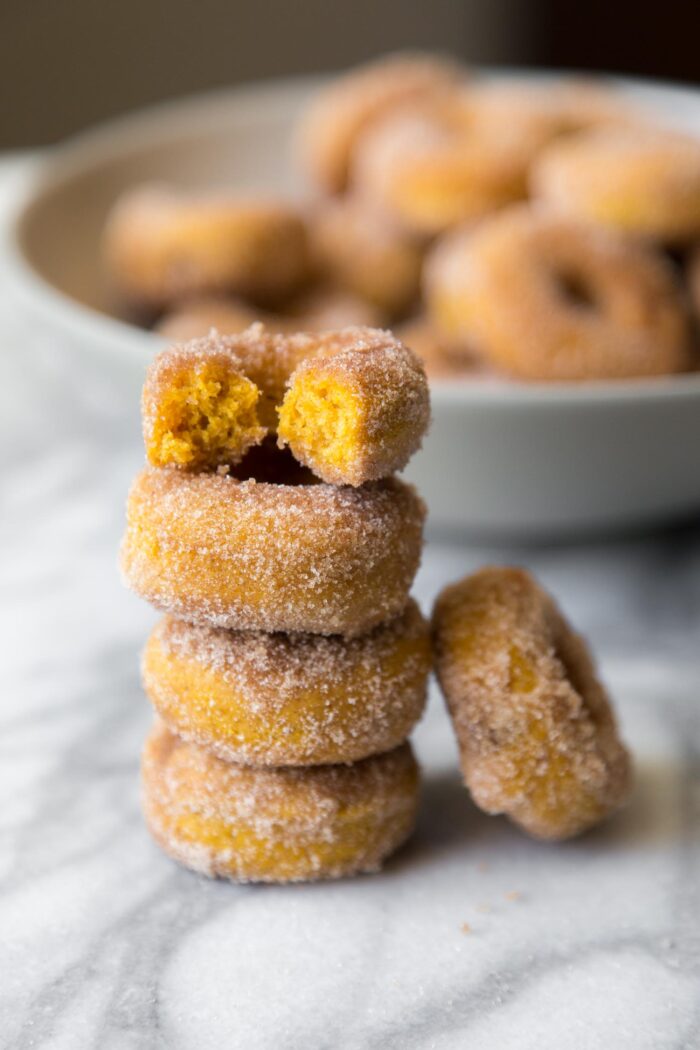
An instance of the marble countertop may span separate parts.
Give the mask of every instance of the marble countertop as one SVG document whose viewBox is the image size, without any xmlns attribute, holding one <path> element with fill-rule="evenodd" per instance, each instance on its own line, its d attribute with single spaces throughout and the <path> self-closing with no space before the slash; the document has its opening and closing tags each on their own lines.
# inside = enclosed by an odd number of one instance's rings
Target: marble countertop
<svg viewBox="0 0 700 1050">
<path fill-rule="evenodd" d="M 504 820 L 484 817 L 472 807 L 458 777 L 455 746 L 437 694 L 414 738 L 426 777 L 418 833 L 381 875 L 334 883 L 287 887 L 240 887 L 204 880 L 176 867 L 149 841 L 138 811 L 138 756 L 151 714 L 138 682 L 137 654 L 155 614 L 120 586 L 115 562 L 127 486 L 141 459 L 134 405 L 126 411 L 119 376 L 95 367 L 78 370 L 57 335 L 40 335 L 0 293 L 2 359 L 0 469 L 0 631 L 4 680 L 0 696 L 0 780 L 2 784 L 0 874 L 0 1045 L 15 1050 L 121 1050 L 127 1048 L 286 1050 L 563 1050 L 680 1050 L 700 1047 L 700 527 L 624 541 L 565 547 L 493 549 L 430 539 L 415 591 L 426 609 L 441 585 L 487 561 L 519 562 L 534 568 L 595 647 L 637 762 L 637 788 L 629 807 L 606 826 L 573 843 L 555 846 L 531 842 Z"/>
</svg>

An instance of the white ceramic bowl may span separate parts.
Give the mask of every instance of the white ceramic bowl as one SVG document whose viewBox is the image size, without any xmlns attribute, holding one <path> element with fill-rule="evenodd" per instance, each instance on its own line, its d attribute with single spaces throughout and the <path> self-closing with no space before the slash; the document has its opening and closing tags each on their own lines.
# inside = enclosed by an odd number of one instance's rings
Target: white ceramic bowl
<svg viewBox="0 0 700 1050">
<path fill-rule="evenodd" d="M 433 382 L 433 424 L 424 448 L 406 471 L 427 499 L 432 524 L 492 537 L 552 538 L 646 526 L 688 516 L 700 509 L 700 375 L 662 379 L 586 384 L 527 385 L 496 381 Z M 147 179 L 166 179 L 185 186 L 233 185 L 300 195 L 305 192 L 291 162 L 291 128 L 317 82 L 298 79 L 236 89 L 162 106 L 110 123 L 47 153 L 12 206 L 3 236 L 6 274 L 36 320 L 69 334 L 68 345 L 110 368 L 128 370 L 137 388 L 159 339 L 112 316 L 99 262 L 98 244 L 105 214 L 116 195 L 128 185 Z M 676 123 L 700 132 L 700 92 L 680 88 L 619 81 L 619 89 Z"/>
</svg>

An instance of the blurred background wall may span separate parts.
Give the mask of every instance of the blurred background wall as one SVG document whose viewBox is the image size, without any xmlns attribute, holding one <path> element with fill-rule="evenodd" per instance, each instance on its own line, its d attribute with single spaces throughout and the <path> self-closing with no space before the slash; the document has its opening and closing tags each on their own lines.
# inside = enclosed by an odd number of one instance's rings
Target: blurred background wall
<svg viewBox="0 0 700 1050">
<path fill-rule="evenodd" d="M 669 0 L 655 5 L 614 0 L 567 4 L 566 0 L 196 0 L 0 0 L 0 148 L 48 143 L 115 113 L 173 96 L 261 77 L 337 69 L 395 48 L 418 47 L 448 51 L 473 62 L 489 64 L 570 66 L 582 69 L 603 69 L 699 81 L 700 0 Z"/>
</svg>

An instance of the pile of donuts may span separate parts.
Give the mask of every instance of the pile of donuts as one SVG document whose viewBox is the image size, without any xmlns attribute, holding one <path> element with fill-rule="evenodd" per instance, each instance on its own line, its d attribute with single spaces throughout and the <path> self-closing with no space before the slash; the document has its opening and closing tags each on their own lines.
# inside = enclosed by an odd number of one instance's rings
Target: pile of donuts
<svg viewBox="0 0 700 1050">
<path fill-rule="evenodd" d="M 169 186 L 136 186 L 115 204 L 104 233 L 104 259 L 113 291 L 126 313 L 175 340 L 205 335 L 211 327 L 237 334 L 257 319 L 282 334 L 358 325 L 389 326 L 423 358 L 430 377 L 507 377 L 528 381 L 580 381 L 665 375 L 695 369 L 696 322 L 700 316 L 700 139 L 658 124 L 616 89 L 587 81 L 559 80 L 550 83 L 479 79 L 456 62 L 429 55 L 391 55 L 348 73 L 321 89 L 299 121 L 296 152 L 314 191 L 304 205 L 227 193 L 195 194 Z"/>
<path fill-rule="evenodd" d="M 142 663 L 143 685 L 157 715 L 143 754 L 143 808 L 152 835 L 168 854 L 193 871 L 240 881 L 285 882 L 337 877 L 374 870 L 409 837 L 416 819 L 420 775 L 407 737 L 423 712 L 432 656 L 458 738 L 464 777 L 475 803 L 487 813 L 505 813 L 529 833 L 550 840 L 578 834 L 617 809 L 629 794 L 630 762 L 586 645 L 570 628 L 551 597 L 523 570 L 489 567 L 443 590 L 434 609 L 432 632 L 409 593 L 421 556 L 424 508 L 414 490 L 395 476 L 418 447 L 429 421 L 426 373 L 415 354 L 388 331 L 356 327 L 316 334 L 281 335 L 256 324 L 240 335 L 207 337 L 172 346 L 157 356 L 148 371 L 141 400 L 147 465 L 130 488 L 120 562 L 126 584 L 165 614 L 147 641 Z"/>
<path fill-rule="evenodd" d="M 126 584 L 166 615 L 156 626 L 143 653 L 143 686 L 158 715 L 143 758 L 144 809 L 149 829 L 165 850 L 190 869 L 243 881 L 298 881 L 372 870 L 408 837 L 415 821 L 419 772 L 407 737 L 424 708 L 430 661 L 429 628 L 409 593 L 421 556 L 424 507 L 414 490 L 394 476 L 419 446 L 430 416 L 426 375 L 416 356 L 387 331 L 355 327 L 315 335 L 275 335 L 258 323 L 238 336 L 210 336 L 171 347 L 157 356 L 148 371 L 141 400 L 147 465 L 130 490 L 121 559 Z"/>
</svg>

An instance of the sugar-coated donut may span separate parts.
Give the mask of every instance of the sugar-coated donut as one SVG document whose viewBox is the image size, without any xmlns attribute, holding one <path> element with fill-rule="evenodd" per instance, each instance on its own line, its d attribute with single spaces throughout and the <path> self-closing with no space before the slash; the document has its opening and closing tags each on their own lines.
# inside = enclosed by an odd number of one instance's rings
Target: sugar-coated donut
<svg viewBox="0 0 700 1050">
<path fill-rule="evenodd" d="M 135 478 L 128 500 L 126 533 L 122 544 L 121 563 L 126 585 L 159 609 L 195 623 L 235 629 L 357 635 L 401 614 L 420 559 L 425 508 L 412 488 L 393 478 L 354 489 L 321 484 L 286 484 L 239 479 L 230 475 L 147 469 Z"/>
<path fill-rule="evenodd" d="M 424 368 L 415 354 L 388 331 L 357 328 L 326 334 L 323 352 L 304 359 L 292 375 L 279 413 L 278 436 L 281 445 L 288 445 L 295 457 L 328 483 L 354 486 L 385 477 L 403 468 L 420 445 L 430 419 L 429 392 Z"/>
<path fill-rule="evenodd" d="M 164 851 L 184 866 L 205 875 L 223 877 L 242 882 L 288 882 L 335 878 L 374 870 L 409 837 L 415 823 L 419 786 L 419 770 L 409 744 L 350 765 L 330 765 L 307 768 L 252 768 L 225 762 L 201 747 L 181 740 L 157 722 L 145 745 L 142 764 L 143 810 L 150 832 Z"/>
<path fill-rule="evenodd" d="M 429 315 L 454 345 L 478 351 L 490 364 L 520 378 L 532 380 L 579 380 L 650 376 L 681 371 L 688 366 L 688 325 L 683 299 L 670 265 L 652 250 L 604 229 L 540 209 L 518 206 L 487 221 L 475 231 L 455 231 L 436 246 L 424 272 Z"/>
<path fill-rule="evenodd" d="M 667 131 L 637 128 L 628 130 L 598 130 L 555 144 L 545 151 L 533 169 L 532 183 L 535 194 L 566 214 L 631 234 L 664 242 L 683 242 L 700 236 L 700 139 Z"/>
<path fill-rule="evenodd" d="M 259 388 L 243 374 L 243 365 L 230 344 L 214 339 L 204 339 L 166 350 L 156 356 L 147 371 L 141 402 L 144 440 L 148 461 L 155 467 L 170 466 L 194 470 L 239 462 L 250 447 L 261 442 L 267 432 L 258 419 L 257 407 L 260 397 Z"/>
<path fill-rule="evenodd" d="M 510 126 L 499 128 L 477 126 L 464 99 L 456 96 L 430 105 L 421 105 L 394 111 L 373 126 L 362 138 L 356 149 L 351 174 L 351 183 L 358 196 L 384 212 L 396 223 L 417 235 L 433 236 L 461 222 L 472 222 L 526 196 L 528 170 L 532 154 L 529 136 Z"/>
<path fill-rule="evenodd" d="M 346 187 L 349 165 L 358 139 L 379 116 L 407 101 L 431 97 L 450 90 L 464 75 L 463 71 L 451 61 L 436 56 L 406 53 L 388 56 L 351 71 L 322 90 L 307 111 L 299 130 L 299 151 L 305 167 L 318 186 L 331 193 L 342 191 Z"/>
<path fill-rule="evenodd" d="M 405 611 L 389 623 L 351 640 L 335 636 L 230 631 L 191 625 L 168 616 L 156 626 L 146 646 L 142 662 L 143 687 L 159 715 L 173 732 L 210 750 L 225 760 L 260 766 L 300 766 L 351 762 L 395 747 L 405 740 L 423 711 L 431 659 L 428 627 L 415 602 L 410 601 Z"/>
<path fill-rule="evenodd" d="M 103 235 L 103 250 L 106 266 L 118 292 L 130 303 L 143 310 L 157 311 L 190 296 L 227 293 L 239 294 L 266 301 L 289 295 L 308 277 L 309 259 L 305 224 L 297 211 L 290 205 L 223 194 L 189 195 L 161 185 L 148 185 L 128 192 L 116 202 L 108 218 Z"/>
<path fill-rule="evenodd" d="M 587 829 L 621 806 L 630 789 L 631 767 L 628 753 L 620 740 L 607 694 L 598 679 L 585 641 L 573 632 L 551 597 L 522 569 L 488 567 L 444 589 L 437 601 L 433 619 L 437 674 L 457 735 L 465 781 L 477 805 L 489 813 L 504 813 L 534 836 L 549 839 L 566 838 Z"/>
<path fill-rule="evenodd" d="M 182 342 L 205 337 L 214 329 L 223 335 L 241 333 L 259 321 L 269 334 L 293 334 L 299 332 L 316 332 L 353 326 L 377 327 L 386 322 L 386 313 L 352 292 L 329 286 L 317 286 L 304 291 L 287 304 L 285 313 L 274 313 L 256 308 L 240 300 L 211 297 L 203 297 L 185 302 L 162 317 L 154 327 L 157 332 L 172 341 Z"/>
<path fill-rule="evenodd" d="M 383 214 L 349 197 L 328 200 L 316 209 L 310 227 L 311 254 L 321 274 L 392 317 L 403 313 L 418 296 L 423 252 L 418 241 L 387 220 Z"/>
<path fill-rule="evenodd" d="M 531 160 L 545 146 L 555 140 L 593 128 L 604 127 L 624 128 L 641 122 L 640 114 L 634 109 L 612 88 L 600 86 L 599 82 L 573 78 L 549 83 L 497 80 L 470 84 L 464 93 L 464 100 L 474 127 L 492 132 L 499 128 L 505 134 L 510 128 L 531 144 Z"/>
</svg>

